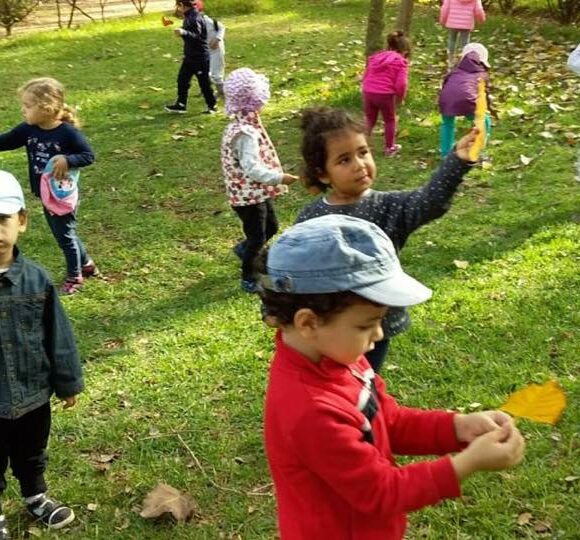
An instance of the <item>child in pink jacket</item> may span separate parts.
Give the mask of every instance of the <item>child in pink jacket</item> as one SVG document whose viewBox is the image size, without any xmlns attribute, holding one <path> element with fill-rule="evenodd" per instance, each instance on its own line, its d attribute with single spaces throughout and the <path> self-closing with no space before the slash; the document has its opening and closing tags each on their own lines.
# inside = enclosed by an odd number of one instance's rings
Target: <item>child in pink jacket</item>
<svg viewBox="0 0 580 540">
<path fill-rule="evenodd" d="M 476 21 L 480 23 L 485 22 L 486 17 L 481 0 L 444 0 L 440 12 L 440 23 L 448 29 L 448 44 L 447 48 L 448 56 L 448 65 L 450 69 L 455 64 L 456 49 L 457 44 L 457 50 L 461 51 L 470 39 L 470 34 L 474 27 Z"/>
<path fill-rule="evenodd" d="M 386 156 L 393 156 L 401 150 L 401 145 L 395 143 L 397 123 L 396 106 L 403 101 L 406 95 L 408 83 L 408 57 L 410 53 L 410 41 L 400 30 L 390 33 L 387 39 L 388 49 L 377 52 L 368 58 L 365 72 L 363 76 L 362 87 L 365 119 L 369 138 L 376 123 L 380 110 L 385 125 L 384 136 Z"/>
</svg>

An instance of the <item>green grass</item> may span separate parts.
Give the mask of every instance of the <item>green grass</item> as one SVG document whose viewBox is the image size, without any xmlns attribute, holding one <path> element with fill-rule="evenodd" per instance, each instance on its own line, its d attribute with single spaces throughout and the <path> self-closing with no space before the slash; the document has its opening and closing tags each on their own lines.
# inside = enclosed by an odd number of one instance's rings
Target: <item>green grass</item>
<svg viewBox="0 0 580 540">
<path fill-rule="evenodd" d="M 275 511 L 262 444 L 262 403 L 273 336 L 260 322 L 256 299 L 238 291 L 238 264 L 230 249 L 241 233 L 238 219 L 225 202 L 219 160 L 219 141 L 227 119 L 194 114 L 203 107 L 193 88 L 189 115 L 177 118 L 164 115 L 162 105 L 172 100 L 181 44 L 154 15 L 0 41 L 0 110 L 3 130 L 20 121 L 15 89 L 30 77 L 51 74 L 67 85 L 69 102 L 80 105 L 86 132 L 97 154 L 97 164 L 83 172 L 80 233 L 108 279 L 89 283 L 81 295 L 63 300 L 73 320 L 86 369 L 87 390 L 73 411 L 55 409 L 48 477 L 52 493 L 73 505 L 79 520 L 58 538 L 98 539 L 275 539 Z M 502 113 L 489 150 L 493 168 L 470 172 L 448 215 L 413 235 L 401 258 L 408 271 L 436 290 L 432 301 L 413 310 L 413 328 L 394 342 L 386 374 L 391 392 L 407 405 L 468 410 L 473 403 L 497 408 L 510 392 L 528 383 L 557 378 L 568 393 L 568 409 L 556 427 L 520 422 L 528 443 L 526 462 L 509 473 L 478 475 L 464 484 L 465 499 L 412 514 L 409 539 L 535 539 L 534 524 L 547 522 L 553 538 L 578 539 L 580 481 L 566 482 L 567 476 L 580 476 L 579 300 L 580 296 L 579 202 L 572 134 L 580 135 L 577 101 L 580 80 L 564 72 L 566 54 L 578 38 L 574 28 L 496 16 L 474 34 L 490 47 L 497 109 Z M 278 3 L 264 14 L 226 16 L 228 69 L 248 65 L 269 74 L 274 94 L 263 119 L 285 165 L 299 164 L 297 109 L 312 103 L 328 103 L 361 110 L 357 78 L 362 71 L 366 2 L 352 1 Z M 401 112 L 404 151 L 399 159 L 387 160 L 377 151 L 378 189 L 408 189 L 424 183 L 438 163 L 437 89 L 443 74 L 445 33 L 437 26 L 434 8 L 417 7 L 414 22 L 414 50 L 409 100 Z M 191 494 L 198 501 L 198 518 L 187 524 L 144 521 L 136 511 L 147 492 L 161 480 Z M 32 224 L 20 243 L 25 253 L 46 265 L 58 280 L 64 264 L 43 220 L 39 203 L 29 197 Z M 287 227 L 310 198 L 297 186 L 276 205 L 282 225 Z M 17 538 L 30 527 L 12 480 L 4 505 Z M 0 153 L 0 166 L 27 182 L 24 152 Z M 97 471 L 91 463 L 101 454 L 116 455 L 106 472 Z M 517 525 L 517 516 L 524 511 L 533 514 L 532 524 Z M 171 135 L 193 128 L 199 133 L 175 142 Z M 203 475 L 177 433 L 201 462 Z M 470 261 L 465 270 L 454 267 L 454 260 Z M 514 106 L 524 110 L 525 116 L 509 116 Z M 394 20 L 395 6 L 388 6 L 388 22 Z M 536 158 L 525 167 L 519 155 Z M 538 135 L 545 130 L 554 135 L 550 140 Z M 57 536 L 35 530 L 43 539 Z M 380 150 L 378 133 L 372 143 Z"/>
</svg>

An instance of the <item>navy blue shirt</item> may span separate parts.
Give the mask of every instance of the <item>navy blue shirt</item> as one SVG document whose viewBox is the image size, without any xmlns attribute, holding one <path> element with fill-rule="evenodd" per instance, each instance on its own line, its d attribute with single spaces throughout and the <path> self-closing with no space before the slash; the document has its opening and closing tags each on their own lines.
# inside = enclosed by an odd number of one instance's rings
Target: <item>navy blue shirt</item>
<svg viewBox="0 0 580 540">
<path fill-rule="evenodd" d="M 47 403 L 54 392 L 60 398 L 72 397 L 81 392 L 84 386 L 81 366 L 71 325 L 60 301 L 56 290 L 45 270 L 21 255 L 15 247 L 13 263 L 6 272 L 0 275 L 0 419 L 15 419 Z"/>
<path fill-rule="evenodd" d="M 207 41 L 207 29 L 203 17 L 195 8 L 191 8 L 184 16 L 182 27 L 183 32 L 182 37 L 184 44 L 184 57 L 189 60 L 205 60 L 209 62 L 209 47 Z"/>
<path fill-rule="evenodd" d="M 29 166 L 29 174 L 31 191 L 35 196 L 40 196 L 40 177 L 48 161 L 56 155 L 63 155 L 66 159 L 70 168 L 77 168 L 87 166 L 94 162 L 94 155 L 87 141 L 80 131 L 73 126 L 65 122 L 61 123 L 58 127 L 51 129 L 43 129 L 35 125 L 30 125 L 24 122 L 11 130 L 0 135 L 0 151 L 11 150 L 26 146 Z"/>
<path fill-rule="evenodd" d="M 324 198 L 320 198 L 303 209 L 296 220 L 297 223 L 328 214 L 343 214 L 362 219 L 377 224 L 389 237 L 398 253 L 401 250 L 411 233 L 421 226 L 445 214 L 451 206 L 451 200 L 463 177 L 474 165 L 457 157 L 455 153 L 451 152 L 432 176 L 428 183 L 414 191 L 402 191 L 382 192 L 371 190 L 357 202 L 351 204 L 335 205 L 327 203 Z M 407 329 L 410 324 L 410 319 L 406 309 L 391 307 L 383 322 L 384 337 L 391 337 Z"/>
</svg>

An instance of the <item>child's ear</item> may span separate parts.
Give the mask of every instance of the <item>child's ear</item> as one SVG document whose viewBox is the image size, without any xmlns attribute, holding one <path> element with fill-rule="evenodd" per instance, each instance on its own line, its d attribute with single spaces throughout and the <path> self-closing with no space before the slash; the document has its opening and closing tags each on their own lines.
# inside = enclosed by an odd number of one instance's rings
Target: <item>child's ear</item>
<svg viewBox="0 0 580 540">
<path fill-rule="evenodd" d="M 317 168 L 316 173 L 318 180 L 322 183 L 326 185 L 330 185 L 330 180 L 326 177 L 326 173 L 324 170 Z"/>
<path fill-rule="evenodd" d="M 294 314 L 293 325 L 296 331 L 304 338 L 312 337 L 313 334 L 320 325 L 319 317 L 309 308 L 301 308 Z"/>
<path fill-rule="evenodd" d="M 19 221 L 19 233 L 23 233 L 26 231 L 28 222 L 28 215 L 26 211 L 22 211 L 18 213 Z"/>
</svg>

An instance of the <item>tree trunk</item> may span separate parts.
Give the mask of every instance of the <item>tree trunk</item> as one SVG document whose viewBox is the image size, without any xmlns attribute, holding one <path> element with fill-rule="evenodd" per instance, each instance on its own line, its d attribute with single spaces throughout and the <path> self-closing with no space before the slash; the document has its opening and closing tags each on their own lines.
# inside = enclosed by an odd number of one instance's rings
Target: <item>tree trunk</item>
<svg viewBox="0 0 580 540">
<path fill-rule="evenodd" d="M 369 12 L 367 25 L 366 42 L 366 48 L 365 52 L 367 57 L 384 47 L 383 37 L 384 25 L 384 8 L 385 0 L 370 0 Z"/>
<path fill-rule="evenodd" d="M 407 36 L 410 32 L 414 4 L 414 0 L 400 0 L 400 3 L 398 15 L 396 23 L 396 30 L 400 30 L 404 31 Z"/>
<path fill-rule="evenodd" d="M 12 25 L 7 25 L 9 26 L 5 26 L 6 36 L 9 37 L 12 35 Z"/>
</svg>

